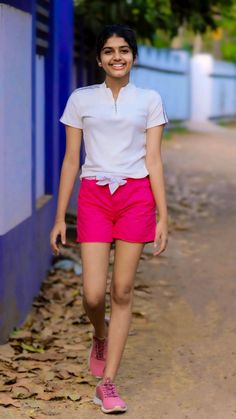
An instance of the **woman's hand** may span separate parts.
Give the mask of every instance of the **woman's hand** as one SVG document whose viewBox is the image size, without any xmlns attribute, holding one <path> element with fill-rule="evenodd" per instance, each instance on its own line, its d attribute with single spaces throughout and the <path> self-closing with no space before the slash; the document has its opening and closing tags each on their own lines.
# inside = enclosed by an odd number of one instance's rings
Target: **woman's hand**
<svg viewBox="0 0 236 419">
<path fill-rule="evenodd" d="M 166 248 L 168 241 L 168 223 L 160 220 L 157 224 L 156 227 L 156 231 L 154 243 L 154 253 L 153 251 L 154 256 L 157 256 L 161 254 Z"/>
<path fill-rule="evenodd" d="M 59 222 L 56 222 L 50 234 L 50 245 L 52 249 L 54 255 L 56 255 L 56 256 L 60 254 L 60 249 L 58 245 L 59 244 L 58 241 L 59 235 L 62 245 L 66 244 L 66 223 L 63 221 Z"/>
</svg>

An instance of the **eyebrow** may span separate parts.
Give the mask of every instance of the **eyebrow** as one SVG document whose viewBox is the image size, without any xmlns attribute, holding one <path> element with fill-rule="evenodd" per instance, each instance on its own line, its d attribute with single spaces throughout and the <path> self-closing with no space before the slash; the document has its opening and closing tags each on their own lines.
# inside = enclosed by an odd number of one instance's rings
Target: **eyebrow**
<svg viewBox="0 0 236 419">
<path fill-rule="evenodd" d="M 102 48 L 102 50 L 109 49 L 114 49 L 114 47 L 112 47 L 106 46 Z M 129 48 L 130 49 L 129 45 L 123 45 L 121 46 L 117 47 L 119 48 Z"/>
</svg>

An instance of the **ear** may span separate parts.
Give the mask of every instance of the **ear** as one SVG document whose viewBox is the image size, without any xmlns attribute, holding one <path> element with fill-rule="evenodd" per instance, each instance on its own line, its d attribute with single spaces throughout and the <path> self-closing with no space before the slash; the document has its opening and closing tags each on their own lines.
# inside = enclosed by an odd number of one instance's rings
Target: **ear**
<svg viewBox="0 0 236 419">
<path fill-rule="evenodd" d="M 96 59 L 98 66 L 102 67 L 102 63 L 101 63 L 99 58 L 97 56 Z"/>
</svg>

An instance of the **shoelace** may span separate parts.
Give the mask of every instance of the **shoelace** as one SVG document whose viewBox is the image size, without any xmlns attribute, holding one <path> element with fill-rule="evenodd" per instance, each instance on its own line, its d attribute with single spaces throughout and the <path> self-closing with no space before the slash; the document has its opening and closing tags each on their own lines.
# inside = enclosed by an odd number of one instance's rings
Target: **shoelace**
<svg viewBox="0 0 236 419">
<path fill-rule="evenodd" d="M 104 352 L 106 344 L 106 340 L 105 339 L 103 340 L 96 339 L 95 341 L 95 345 L 96 357 L 98 360 L 104 360 Z"/>
<path fill-rule="evenodd" d="M 109 380 L 111 379 L 105 379 L 107 380 L 103 383 L 104 395 L 106 398 L 111 397 L 119 397 L 116 390 L 115 385 Z"/>
</svg>

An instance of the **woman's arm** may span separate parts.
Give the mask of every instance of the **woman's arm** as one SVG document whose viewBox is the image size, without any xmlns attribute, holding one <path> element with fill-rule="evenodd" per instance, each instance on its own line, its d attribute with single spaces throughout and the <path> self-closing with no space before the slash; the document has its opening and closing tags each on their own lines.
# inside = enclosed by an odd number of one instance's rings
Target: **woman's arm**
<svg viewBox="0 0 236 419">
<path fill-rule="evenodd" d="M 161 155 L 161 146 L 162 136 L 164 125 L 160 125 L 147 129 L 146 138 L 146 166 L 149 173 L 151 186 L 158 210 L 159 218 L 156 229 L 156 234 L 154 242 L 154 246 L 156 250 L 154 251 L 154 255 L 158 255 L 165 250 L 167 244 L 168 230 L 168 219 L 166 199 L 164 177 L 163 171 L 163 167 Z"/>
<path fill-rule="evenodd" d="M 50 243 L 54 254 L 59 255 L 59 248 L 57 243 L 57 239 L 60 234 L 62 243 L 62 245 L 66 243 L 66 229 L 65 218 L 66 212 L 73 188 L 76 177 L 79 169 L 80 159 L 80 151 L 82 134 L 82 130 L 77 128 L 66 126 L 66 150 L 62 166 L 60 180 L 57 208 L 54 226 L 51 232 L 50 237 Z"/>
</svg>

